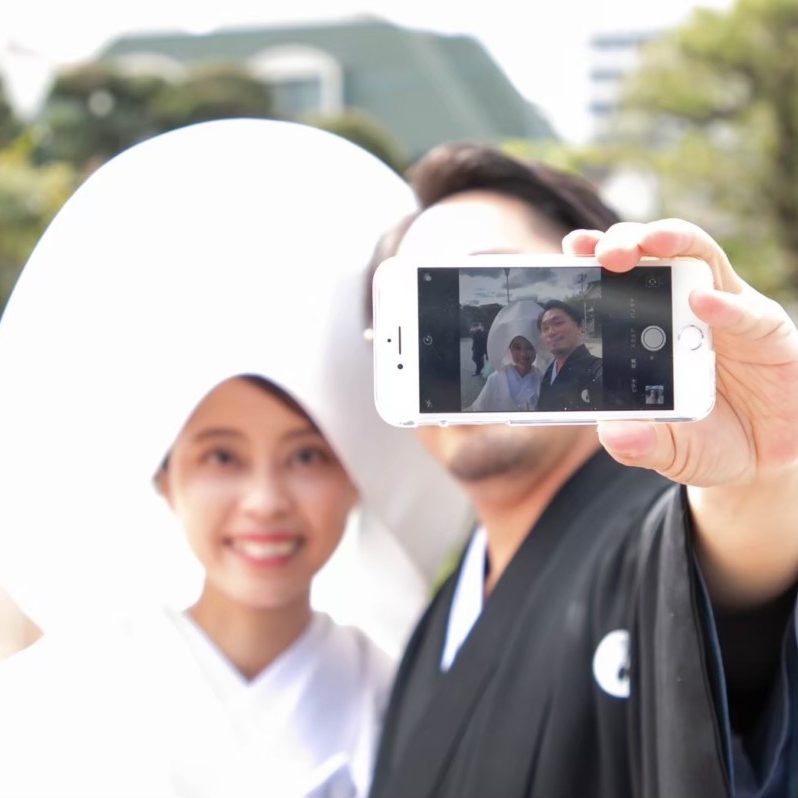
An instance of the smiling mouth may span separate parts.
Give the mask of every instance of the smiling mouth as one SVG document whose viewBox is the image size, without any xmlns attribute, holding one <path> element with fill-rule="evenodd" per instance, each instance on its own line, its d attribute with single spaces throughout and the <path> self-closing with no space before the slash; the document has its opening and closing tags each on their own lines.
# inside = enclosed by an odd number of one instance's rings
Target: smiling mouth
<svg viewBox="0 0 798 798">
<path fill-rule="evenodd" d="M 299 536 L 278 540 L 258 540 L 239 538 L 233 538 L 229 540 L 228 545 L 233 552 L 247 560 L 259 564 L 279 564 L 288 560 L 296 554 L 304 543 Z"/>
</svg>

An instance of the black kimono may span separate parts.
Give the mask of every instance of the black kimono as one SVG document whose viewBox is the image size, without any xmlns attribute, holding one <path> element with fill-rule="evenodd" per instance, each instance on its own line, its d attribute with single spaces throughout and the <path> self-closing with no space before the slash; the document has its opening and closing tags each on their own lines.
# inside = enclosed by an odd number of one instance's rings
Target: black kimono
<svg viewBox="0 0 798 798">
<path fill-rule="evenodd" d="M 570 354 L 558 372 L 553 383 L 551 379 L 555 363 L 550 363 L 544 374 L 537 409 L 543 411 L 564 411 L 601 409 L 603 378 L 602 359 L 592 355 L 583 343 Z"/>
<path fill-rule="evenodd" d="M 731 795 L 731 745 L 725 721 L 722 674 L 708 614 L 709 606 L 693 562 L 682 496 L 677 488 L 653 472 L 619 466 L 602 452 L 593 457 L 558 493 L 502 575 L 448 672 L 441 672 L 441 658 L 457 574 L 443 586 L 414 633 L 399 671 L 386 720 L 371 798 L 726 798 Z"/>
</svg>

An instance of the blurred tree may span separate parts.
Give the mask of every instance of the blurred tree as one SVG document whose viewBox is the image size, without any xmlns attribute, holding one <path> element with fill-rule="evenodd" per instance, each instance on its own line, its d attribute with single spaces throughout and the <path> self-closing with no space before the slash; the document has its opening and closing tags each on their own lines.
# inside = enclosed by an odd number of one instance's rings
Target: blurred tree
<svg viewBox="0 0 798 798">
<path fill-rule="evenodd" d="M 160 129 L 167 130 L 194 123 L 216 119 L 235 117 L 268 118 L 272 116 L 272 104 L 269 86 L 235 66 L 222 64 L 197 68 L 184 81 L 165 85 L 153 102 L 152 111 Z"/>
<path fill-rule="evenodd" d="M 559 170 L 573 173 L 587 179 L 598 191 L 619 160 L 619 152 L 626 153 L 625 149 L 616 148 L 605 143 L 582 145 L 576 145 L 554 139 L 543 140 L 539 139 L 508 139 L 500 144 L 500 149 L 510 156 L 530 162 L 539 162 Z"/>
<path fill-rule="evenodd" d="M 106 64 L 96 63 L 73 70 L 58 76 L 35 123 L 22 135 L 0 91 L 0 145 L 16 136 L 9 148 L 0 151 L 0 307 L 2 309 L 21 268 L 48 222 L 76 187 L 83 174 L 125 148 L 165 130 L 201 121 L 232 116 L 267 117 L 271 108 L 268 86 L 235 68 L 223 66 L 203 68 L 189 74 L 185 80 L 173 84 L 158 76 L 125 74 Z"/>
<path fill-rule="evenodd" d="M 697 10 L 687 24 L 645 48 L 641 65 L 626 85 L 615 132 L 627 146 L 625 155 L 654 170 L 660 182 L 664 213 L 688 217 L 708 228 L 723 244 L 738 267 L 763 290 L 784 295 L 798 292 L 798 0 L 740 0 L 726 13 Z"/>
<path fill-rule="evenodd" d="M 374 155 L 400 175 L 408 165 L 407 158 L 391 134 L 377 122 L 363 111 L 349 110 L 336 115 L 306 117 L 303 122 L 338 135 L 354 143 Z"/>
<path fill-rule="evenodd" d="M 20 133 L 22 126 L 20 122 L 17 118 L 8 100 L 5 89 L 4 83 L 0 75 L 0 147 L 4 146 L 9 143 Z"/>
<path fill-rule="evenodd" d="M 75 170 L 65 163 L 57 163 L 39 166 L 33 164 L 30 157 L 33 146 L 29 136 L 21 135 L 12 146 L 0 151 L 0 264 L 0 313 L 4 307 L 18 274 L 40 236 L 51 219 L 76 187 L 78 180 Z"/>
<path fill-rule="evenodd" d="M 58 77 L 49 94 L 35 128 L 38 138 L 36 157 L 41 162 L 64 160 L 79 168 L 96 166 L 131 145 L 162 132 L 196 122 L 228 117 L 269 117 L 271 110 L 268 86 L 235 67 L 223 65 L 199 68 L 179 82 L 171 82 L 160 76 L 129 74 L 105 63 L 94 63 L 65 73 Z"/>
<path fill-rule="evenodd" d="M 501 150 L 511 156 L 522 160 L 534 162 L 541 162 L 558 169 L 584 175 L 591 165 L 591 150 L 586 147 L 580 147 L 555 139 L 507 139 L 499 145 Z"/>
<path fill-rule="evenodd" d="M 93 63 L 64 73 L 57 77 L 35 126 L 38 140 L 35 155 L 40 162 L 66 161 L 80 168 L 92 162 L 102 162 L 122 150 L 159 132 L 159 127 L 152 110 L 155 99 L 168 85 L 164 79 L 156 76 L 133 76 L 124 74 L 105 64 Z"/>
</svg>

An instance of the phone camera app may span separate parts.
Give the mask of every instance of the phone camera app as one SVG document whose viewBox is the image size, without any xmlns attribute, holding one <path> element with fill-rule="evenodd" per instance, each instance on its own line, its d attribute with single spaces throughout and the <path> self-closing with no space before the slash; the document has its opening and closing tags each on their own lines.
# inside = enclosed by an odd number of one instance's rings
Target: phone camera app
<svg viewBox="0 0 798 798">
<path fill-rule="evenodd" d="M 538 266 L 513 268 L 428 269 L 419 271 L 419 402 L 421 413 L 474 412 L 484 413 L 607 410 L 671 409 L 673 405 L 670 274 L 665 267 L 642 267 L 627 273 L 606 273 L 597 267 L 569 268 Z"/>
</svg>

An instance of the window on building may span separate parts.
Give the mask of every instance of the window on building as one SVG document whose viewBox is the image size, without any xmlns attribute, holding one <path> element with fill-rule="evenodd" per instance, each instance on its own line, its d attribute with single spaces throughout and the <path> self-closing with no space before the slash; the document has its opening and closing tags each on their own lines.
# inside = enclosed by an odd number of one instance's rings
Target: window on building
<svg viewBox="0 0 798 798">
<path fill-rule="evenodd" d="M 325 52 L 302 45 L 283 45 L 262 51 L 248 61 L 248 65 L 252 72 L 271 86 L 275 112 L 281 116 L 296 117 L 308 114 L 334 115 L 341 112 L 343 105 L 342 71 L 337 61 Z"/>
<path fill-rule="evenodd" d="M 317 77 L 300 78 L 268 79 L 274 110 L 280 116 L 295 117 L 311 113 L 319 113 L 322 106 L 322 83 Z"/>
</svg>

